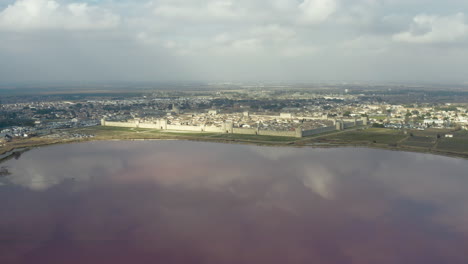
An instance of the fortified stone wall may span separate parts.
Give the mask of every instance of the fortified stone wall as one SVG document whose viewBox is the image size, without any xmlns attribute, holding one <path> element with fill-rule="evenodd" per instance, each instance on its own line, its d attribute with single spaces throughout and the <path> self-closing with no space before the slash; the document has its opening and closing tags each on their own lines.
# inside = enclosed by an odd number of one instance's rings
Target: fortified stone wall
<svg viewBox="0 0 468 264">
<path fill-rule="evenodd" d="M 234 128 L 233 131 L 234 134 L 241 134 L 254 135 L 258 134 L 257 131 L 257 129 L 247 128 Z"/>
<path fill-rule="evenodd" d="M 123 127 L 128 127 L 133 128 L 131 127 L 136 128 L 137 126 L 138 125 L 134 122 L 112 122 L 106 121 L 105 124 L 105 126 Z"/>
<path fill-rule="evenodd" d="M 327 117 L 323 118 L 325 117 L 297 117 L 298 119 L 313 120 L 329 120 L 329 118 Z"/>
<path fill-rule="evenodd" d="M 138 127 L 141 128 L 156 129 L 161 129 L 160 125 L 159 127 L 157 123 L 140 123 Z"/>
<path fill-rule="evenodd" d="M 280 119 L 281 118 L 278 114 L 278 116 L 266 115 L 255 115 L 249 114 L 249 117 L 264 118 L 276 119 Z"/>
<path fill-rule="evenodd" d="M 336 129 L 336 127 L 335 126 L 331 126 L 329 127 L 325 127 L 309 130 L 302 131 L 302 136 L 309 136 L 318 134 L 328 132 L 335 131 Z"/>
<path fill-rule="evenodd" d="M 249 128 L 233 128 L 233 124 L 230 122 L 223 123 L 222 127 L 210 126 L 199 126 L 177 125 L 169 125 L 165 119 L 161 119 L 151 123 L 140 123 L 139 121 L 123 122 L 114 122 L 103 120 L 100 121 L 103 126 L 125 127 L 132 128 L 142 128 L 164 130 L 192 131 L 197 132 L 231 133 L 237 134 L 256 135 L 291 137 L 299 137 L 308 136 L 328 132 L 335 130 L 340 130 L 356 126 L 357 125 L 366 125 L 366 119 L 362 118 L 361 120 L 353 119 L 343 119 L 343 121 L 336 121 L 336 126 L 326 127 L 303 131 L 299 128 L 295 131 L 282 131 L 260 130 Z M 351 122 L 345 122 L 347 121 L 353 121 Z"/>
<path fill-rule="evenodd" d="M 234 129 L 233 124 L 232 122 L 226 122 L 224 123 L 223 124 L 223 133 L 233 133 Z"/>
<path fill-rule="evenodd" d="M 273 136 L 291 137 L 296 137 L 296 132 L 294 131 L 277 131 L 263 130 L 259 130 L 259 131 L 258 135 Z"/>
<path fill-rule="evenodd" d="M 355 125 L 355 123 L 353 122 L 343 122 L 343 125 L 344 129 L 352 127 L 356 126 Z"/>
<path fill-rule="evenodd" d="M 211 132 L 222 133 L 224 132 L 225 134 L 225 131 L 223 131 L 222 127 L 210 126 L 205 126 L 204 131 L 207 132 Z"/>
<path fill-rule="evenodd" d="M 203 131 L 203 127 L 201 126 L 197 126 L 179 125 L 167 125 L 167 130 L 171 130 L 188 131 L 196 131 L 200 132 Z"/>
</svg>

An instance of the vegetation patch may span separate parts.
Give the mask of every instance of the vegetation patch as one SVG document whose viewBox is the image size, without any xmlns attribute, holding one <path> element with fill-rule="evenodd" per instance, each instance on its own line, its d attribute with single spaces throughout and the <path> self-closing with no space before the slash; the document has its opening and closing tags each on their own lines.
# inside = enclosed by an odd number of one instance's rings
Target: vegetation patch
<svg viewBox="0 0 468 264">
<path fill-rule="evenodd" d="M 437 148 L 438 150 L 449 151 L 459 152 L 464 153 L 468 153 L 468 147 L 467 149 L 468 143 L 468 137 L 459 137 L 455 136 L 454 138 L 442 138 L 438 144 Z"/>
<path fill-rule="evenodd" d="M 433 147 L 436 142 L 437 137 L 418 136 L 413 136 L 415 135 L 408 137 L 403 143 L 403 145 L 407 146 L 416 147 L 430 148 Z"/>
<path fill-rule="evenodd" d="M 400 132 L 395 130 L 374 128 L 372 129 L 362 130 L 346 131 L 342 133 L 339 133 L 325 137 L 324 139 L 341 142 L 350 143 L 372 143 L 383 144 L 396 145 L 400 141 L 406 138 L 407 136 Z"/>
</svg>

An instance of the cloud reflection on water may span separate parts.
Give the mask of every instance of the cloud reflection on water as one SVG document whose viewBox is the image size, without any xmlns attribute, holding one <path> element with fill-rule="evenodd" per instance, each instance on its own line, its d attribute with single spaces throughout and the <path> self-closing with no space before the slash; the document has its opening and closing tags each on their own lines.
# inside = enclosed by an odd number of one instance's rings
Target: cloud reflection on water
<svg viewBox="0 0 468 264">
<path fill-rule="evenodd" d="M 10 235 L 16 237 L 32 236 L 41 241 L 20 250 L 12 258 L 25 255 L 47 260 L 47 250 L 62 250 L 70 255 L 88 253 L 95 258 L 77 258 L 76 262 L 96 263 L 96 254 L 120 248 L 143 262 L 154 258 L 179 263 L 301 263 L 406 263 L 410 260 L 420 263 L 467 263 L 468 257 L 465 253 L 468 243 L 468 194 L 464 190 L 468 186 L 467 161 L 422 154 L 362 149 L 313 149 L 279 148 L 184 142 L 102 142 L 48 147 L 27 152 L 18 160 L 6 162 L 13 174 L 7 177 L 6 185 L 0 187 L 0 197 L 12 201 L 0 211 L 0 234 L 8 227 Z M 86 242 L 103 240 L 111 242 L 102 244 L 96 252 L 85 246 Z M 55 241 L 85 241 L 60 246 L 51 243 Z M 33 221 L 40 232 L 25 228 L 27 221 Z M 124 256 L 116 256 L 115 261 L 129 260 Z M 123 249 L 118 241 L 126 241 Z"/>
</svg>

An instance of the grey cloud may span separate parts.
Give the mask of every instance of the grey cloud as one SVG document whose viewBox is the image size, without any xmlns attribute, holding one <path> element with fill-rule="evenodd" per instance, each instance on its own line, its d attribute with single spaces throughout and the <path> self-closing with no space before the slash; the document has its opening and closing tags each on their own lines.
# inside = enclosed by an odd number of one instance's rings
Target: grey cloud
<svg viewBox="0 0 468 264">
<path fill-rule="evenodd" d="M 464 39 L 468 36 L 468 25 L 466 21 L 464 13 L 456 13 L 458 14 L 447 16 L 443 16 L 427 15 L 423 14 L 415 16 L 409 30 L 397 34 L 392 37 L 396 41 L 412 43 L 424 43 L 455 42 Z"/>
<path fill-rule="evenodd" d="M 352 1 L 336 0 L 238 0 L 203 0 L 105 1 L 82 2 L 78 0 L 10 0 L 0 2 L 0 59 L 11 62 L 0 66 L 0 78 L 6 81 L 31 80 L 118 80 L 140 81 L 181 80 L 285 80 L 308 81 L 335 80 L 427 80 L 467 80 L 457 67 L 466 67 L 468 56 L 464 46 L 467 36 L 467 24 L 464 12 L 468 7 L 468 2 L 455 0 L 441 1 L 401 0 L 390 1 L 356 0 Z M 431 53 L 414 53 L 414 47 Z M 402 62 L 394 58 L 404 58 L 405 67 L 400 67 Z M 448 55 L 453 61 L 438 58 Z"/>
<path fill-rule="evenodd" d="M 116 27 L 119 23 L 120 17 L 109 11 L 96 6 L 92 6 L 85 3 L 71 3 L 63 4 L 57 1 L 51 0 L 19 0 L 14 3 L 6 7 L 0 14 L 0 30 L 17 31 L 43 29 L 56 29 L 79 30 L 101 30 Z"/>
</svg>

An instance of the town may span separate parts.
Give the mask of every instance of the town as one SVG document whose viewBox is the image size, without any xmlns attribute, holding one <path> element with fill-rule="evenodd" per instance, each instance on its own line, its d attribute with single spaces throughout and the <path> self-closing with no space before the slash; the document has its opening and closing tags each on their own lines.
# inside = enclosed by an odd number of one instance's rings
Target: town
<svg viewBox="0 0 468 264">
<path fill-rule="evenodd" d="M 120 90 L 97 94 L 91 93 L 72 94 L 59 92 L 49 95 L 27 95 L 3 96 L 0 108 L 0 145 L 6 145 L 10 142 L 32 137 L 77 139 L 92 138 L 93 134 L 79 132 L 75 129 L 105 125 L 130 127 L 137 122 L 141 128 L 150 128 L 180 130 L 189 130 L 203 132 L 226 132 L 226 122 L 241 134 L 300 137 L 353 127 L 373 127 L 405 131 L 414 130 L 437 129 L 466 130 L 468 126 L 468 106 L 466 102 L 467 93 L 455 90 L 452 94 L 431 89 L 413 90 L 409 93 L 405 88 L 341 86 L 302 88 L 297 86 L 283 87 L 259 85 L 218 85 L 215 89 L 173 90 L 141 90 L 130 93 Z"/>
</svg>

